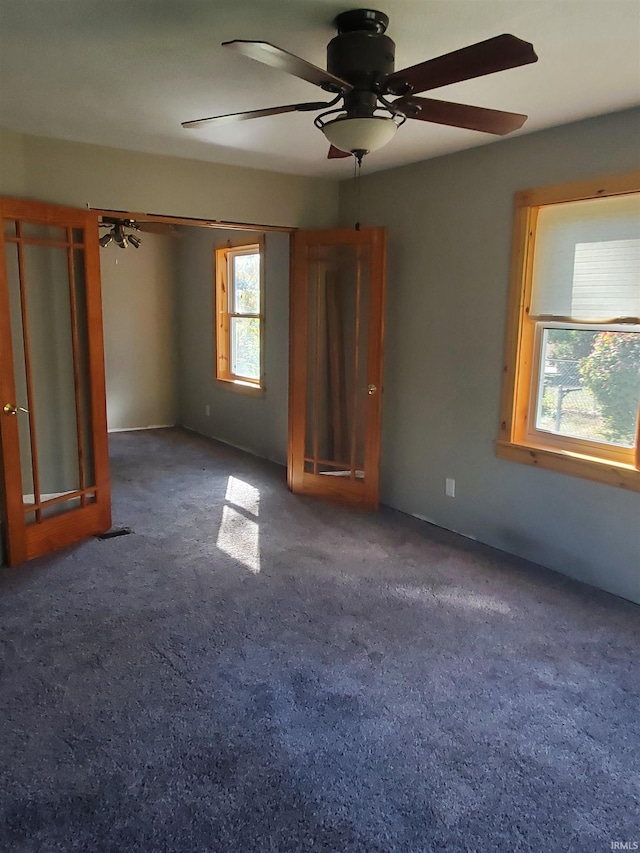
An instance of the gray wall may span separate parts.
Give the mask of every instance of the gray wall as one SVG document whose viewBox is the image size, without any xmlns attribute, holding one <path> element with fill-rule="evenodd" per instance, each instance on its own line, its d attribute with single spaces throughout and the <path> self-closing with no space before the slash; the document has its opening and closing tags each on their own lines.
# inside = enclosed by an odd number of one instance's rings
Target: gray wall
<svg viewBox="0 0 640 853">
<path fill-rule="evenodd" d="M 497 459 L 495 455 L 509 274 L 513 194 L 520 189 L 640 168 L 640 110 L 635 109 L 518 138 L 362 178 L 362 208 L 365 224 L 387 225 L 389 243 L 388 296 L 382 468 L 382 500 L 391 506 L 640 602 L 640 494 Z M 354 221 L 352 182 L 342 184 L 341 209 L 345 225 Z M 456 478 L 456 498 L 445 497 L 445 477 Z"/>
<path fill-rule="evenodd" d="M 0 127 L 0 195 L 9 196 L 20 196 L 25 193 L 26 183 L 24 148 L 24 141 L 22 135 Z"/>
<path fill-rule="evenodd" d="M 117 430 L 172 425 L 177 421 L 177 396 L 176 373 L 177 368 L 176 267 L 177 239 L 148 233 L 140 233 L 142 243 L 139 249 L 129 248 L 122 250 L 113 243 L 101 250 L 101 270 L 108 429 Z"/>
<path fill-rule="evenodd" d="M 223 245 L 249 242 L 256 237 L 256 233 L 190 227 L 178 247 L 179 293 L 179 400 L 180 422 L 188 428 L 248 450 L 258 455 L 285 464 L 287 455 L 289 238 L 287 233 L 269 232 L 265 235 L 265 390 L 262 396 L 253 396 L 237 391 L 230 384 L 215 380 L 214 297 L 214 249 Z M 207 404 L 210 408 L 210 416 L 204 414 Z"/>
</svg>

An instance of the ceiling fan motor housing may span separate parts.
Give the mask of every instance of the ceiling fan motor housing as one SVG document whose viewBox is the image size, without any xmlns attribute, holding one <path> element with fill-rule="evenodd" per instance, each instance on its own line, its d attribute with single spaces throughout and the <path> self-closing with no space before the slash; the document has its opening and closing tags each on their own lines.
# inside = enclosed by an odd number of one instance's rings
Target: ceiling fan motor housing
<svg viewBox="0 0 640 853">
<path fill-rule="evenodd" d="M 374 90 L 377 84 L 394 71 L 395 55 L 395 42 L 384 34 L 388 23 L 388 17 L 383 13 L 374 10 L 356 9 L 338 15 L 334 22 L 339 33 L 327 45 L 327 71 L 350 83 L 355 89 Z"/>
</svg>

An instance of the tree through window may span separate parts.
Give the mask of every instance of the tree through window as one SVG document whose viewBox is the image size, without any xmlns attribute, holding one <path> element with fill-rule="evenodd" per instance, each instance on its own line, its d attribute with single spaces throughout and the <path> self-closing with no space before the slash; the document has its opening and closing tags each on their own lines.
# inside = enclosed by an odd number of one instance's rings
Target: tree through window
<svg viewBox="0 0 640 853">
<path fill-rule="evenodd" d="M 220 248 L 215 251 L 216 301 L 216 377 L 221 380 L 256 387 L 262 387 L 263 286 L 261 245 L 256 244 L 245 246 Z"/>
</svg>

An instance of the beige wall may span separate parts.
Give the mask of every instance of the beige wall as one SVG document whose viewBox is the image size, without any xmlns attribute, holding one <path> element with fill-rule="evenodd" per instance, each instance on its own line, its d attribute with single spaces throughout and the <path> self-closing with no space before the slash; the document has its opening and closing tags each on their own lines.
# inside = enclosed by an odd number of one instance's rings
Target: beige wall
<svg viewBox="0 0 640 853">
<path fill-rule="evenodd" d="M 116 430 L 175 424 L 177 416 L 176 373 L 176 269 L 175 262 L 176 240 L 170 237 L 144 233 L 140 235 L 142 243 L 138 250 L 132 247 L 122 250 L 113 243 L 101 250 L 101 267 L 108 429 Z"/>
<path fill-rule="evenodd" d="M 513 197 L 516 190 L 640 168 L 640 109 L 635 109 L 512 139 L 363 178 L 362 187 L 363 224 L 387 225 L 389 243 L 388 298 L 382 465 L 382 500 L 394 507 L 640 602 L 640 494 L 499 459 L 493 449 L 497 434 L 510 259 Z M 345 224 L 353 221 L 352 182 L 342 184 L 342 210 Z M 456 498 L 445 497 L 446 477 L 456 478 Z"/>
<path fill-rule="evenodd" d="M 338 198 L 336 182 L 214 164 L 31 136 L 23 138 L 27 194 L 33 198 L 76 206 L 211 219 L 254 224 L 316 227 L 333 224 L 337 218 Z"/>
<path fill-rule="evenodd" d="M 0 195 L 9 196 L 21 196 L 25 194 L 26 190 L 25 167 L 22 135 L 13 132 L 0 127 Z"/>
</svg>

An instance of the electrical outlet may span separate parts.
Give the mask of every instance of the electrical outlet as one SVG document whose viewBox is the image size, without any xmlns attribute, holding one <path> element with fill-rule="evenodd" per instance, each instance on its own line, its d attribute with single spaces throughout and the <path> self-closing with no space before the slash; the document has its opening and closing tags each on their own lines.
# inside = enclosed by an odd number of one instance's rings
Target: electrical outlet
<svg viewBox="0 0 640 853">
<path fill-rule="evenodd" d="M 210 406 L 211 405 L 207 404 L 205 406 L 205 414 L 208 418 L 210 415 Z"/>
<path fill-rule="evenodd" d="M 453 498 L 455 497 L 455 479 L 451 478 L 446 478 L 445 483 L 445 492 L 446 496 Z"/>
</svg>

